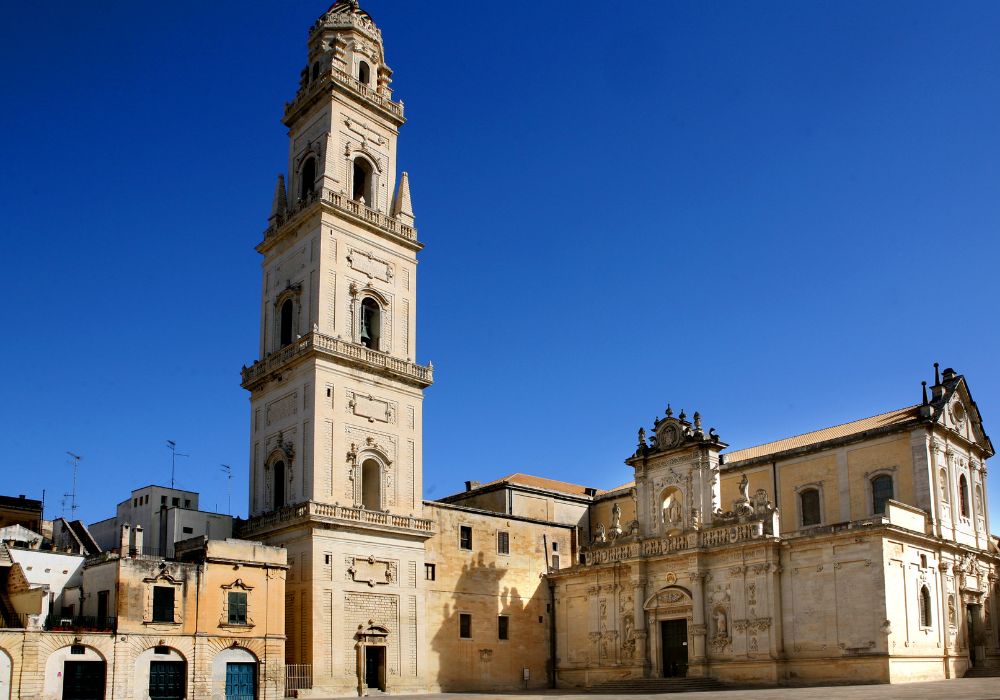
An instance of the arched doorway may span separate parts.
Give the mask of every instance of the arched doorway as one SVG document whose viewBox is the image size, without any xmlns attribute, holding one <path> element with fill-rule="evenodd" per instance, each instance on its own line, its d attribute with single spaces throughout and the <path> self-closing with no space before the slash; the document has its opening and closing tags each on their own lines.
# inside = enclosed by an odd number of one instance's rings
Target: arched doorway
<svg viewBox="0 0 1000 700">
<path fill-rule="evenodd" d="M 155 646 L 140 653 L 136 659 L 134 688 L 147 689 L 150 700 L 180 700 L 187 697 L 187 663 L 185 658 L 178 650 L 165 646 Z"/>
<path fill-rule="evenodd" d="M 692 597 L 689 591 L 679 586 L 669 586 L 654 593 L 644 604 L 644 610 L 654 626 L 649 630 L 650 644 L 650 660 L 655 670 L 655 675 L 661 677 L 685 677 L 690 663 L 689 629 L 693 611 Z"/>
<path fill-rule="evenodd" d="M 66 700 L 103 700 L 105 696 L 106 678 L 106 660 L 95 649 L 81 644 L 74 644 L 56 650 L 46 659 L 44 692 L 44 696 Z"/>
<path fill-rule="evenodd" d="M 255 700 L 257 696 L 258 684 L 258 659 L 248 650 L 241 647 L 230 647 L 219 652 L 212 661 L 212 698 L 219 697 L 228 700 Z"/>
<path fill-rule="evenodd" d="M 10 700 L 11 696 L 12 662 L 11 658 L 4 649 L 0 649 L 0 700 Z"/>
</svg>

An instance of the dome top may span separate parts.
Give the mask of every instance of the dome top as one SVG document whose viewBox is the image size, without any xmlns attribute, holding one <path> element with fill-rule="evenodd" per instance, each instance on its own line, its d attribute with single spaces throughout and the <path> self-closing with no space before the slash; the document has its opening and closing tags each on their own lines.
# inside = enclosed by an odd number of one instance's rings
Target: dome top
<svg viewBox="0 0 1000 700">
<path fill-rule="evenodd" d="M 310 33 L 323 28 L 355 28 L 371 35 L 381 41 L 381 34 L 372 17 L 364 10 L 360 6 L 357 0 L 336 0 L 317 21 L 312 28 Z"/>
</svg>

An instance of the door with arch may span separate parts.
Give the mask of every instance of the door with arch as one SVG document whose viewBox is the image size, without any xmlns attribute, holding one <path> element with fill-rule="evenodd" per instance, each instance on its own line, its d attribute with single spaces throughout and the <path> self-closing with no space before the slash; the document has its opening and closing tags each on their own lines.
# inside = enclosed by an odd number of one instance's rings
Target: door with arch
<svg viewBox="0 0 1000 700">
<path fill-rule="evenodd" d="M 2 649 L 0 649 L 0 700 L 10 700 L 11 696 L 12 664 L 11 657 Z"/>
</svg>

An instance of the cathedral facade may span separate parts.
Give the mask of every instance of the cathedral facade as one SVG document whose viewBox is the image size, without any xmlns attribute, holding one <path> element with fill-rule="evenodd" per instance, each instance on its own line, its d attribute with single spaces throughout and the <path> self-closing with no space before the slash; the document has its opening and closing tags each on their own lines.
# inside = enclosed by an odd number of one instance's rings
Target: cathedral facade
<svg viewBox="0 0 1000 700">
<path fill-rule="evenodd" d="M 733 451 L 695 415 L 667 411 L 626 460 L 632 482 L 609 491 L 519 474 L 486 485 L 468 481 L 465 491 L 433 503 L 422 500 L 422 400 L 434 370 L 416 362 L 417 233 L 406 172 L 397 177 L 396 146 L 405 108 L 394 97 L 380 29 L 355 0 L 337 0 L 309 30 L 306 63 L 283 119 L 289 138 L 288 180 L 279 176 L 268 226 L 257 249 L 263 257 L 259 359 L 241 373 L 251 406 L 249 518 L 240 527 L 241 536 L 286 548 L 289 566 L 285 597 L 286 662 L 310 671 L 300 695 L 588 686 L 622 679 L 680 676 L 781 683 L 839 680 L 890 681 L 958 676 L 972 665 L 1000 665 L 996 610 L 997 542 L 987 531 L 986 460 L 994 453 L 964 378 L 949 370 L 938 376 L 919 405 L 768 445 Z"/>
</svg>

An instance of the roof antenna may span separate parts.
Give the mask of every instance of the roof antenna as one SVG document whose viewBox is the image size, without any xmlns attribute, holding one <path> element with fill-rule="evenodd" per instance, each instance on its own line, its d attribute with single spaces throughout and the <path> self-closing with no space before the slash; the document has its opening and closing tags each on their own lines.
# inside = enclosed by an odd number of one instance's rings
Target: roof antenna
<svg viewBox="0 0 1000 700">
<path fill-rule="evenodd" d="M 935 362 L 933 366 L 934 366 L 935 374 L 935 385 L 940 385 L 939 363 Z"/>
<path fill-rule="evenodd" d="M 171 461 L 171 475 L 170 488 L 174 490 L 175 484 L 175 475 L 176 457 L 189 457 L 189 454 L 177 452 L 176 446 L 176 442 L 172 440 L 166 440 L 166 446 L 172 452 Z"/>
<path fill-rule="evenodd" d="M 927 385 L 927 381 L 922 381 L 922 405 L 927 406 L 928 404 Z"/>
<path fill-rule="evenodd" d="M 81 456 L 70 451 L 65 452 L 71 457 L 71 463 L 73 467 L 73 471 L 72 492 L 64 494 L 64 498 L 70 498 L 70 509 L 71 519 L 75 520 L 76 511 L 78 507 L 76 499 L 76 495 L 77 475 L 79 467 L 79 463 L 82 458 Z M 65 499 L 62 505 L 65 513 Z"/>
</svg>

